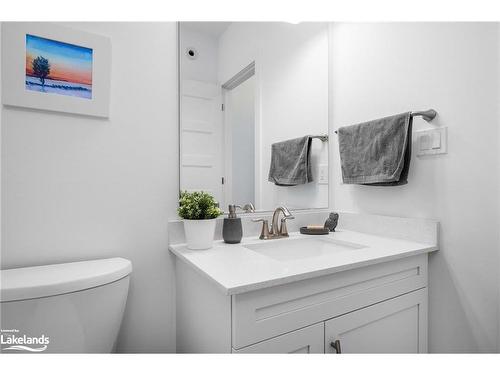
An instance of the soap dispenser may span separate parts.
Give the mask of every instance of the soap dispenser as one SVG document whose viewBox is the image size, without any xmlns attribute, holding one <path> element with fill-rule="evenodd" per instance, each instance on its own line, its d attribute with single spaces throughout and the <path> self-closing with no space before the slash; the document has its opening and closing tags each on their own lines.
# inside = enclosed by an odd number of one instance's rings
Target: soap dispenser
<svg viewBox="0 0 500 375">
<path fill-rule="evenodd" d="M 223 236 L 224 242 L 231 244 L 241 243 L 240 242 L 242 238 L 242 227 L 241 218 L 237 217 L 236 212 L 236 208 L 239 206 L 233 205 L 228 205 L 228 217 L 224 218 L 223 225 Z"/>
</svg>

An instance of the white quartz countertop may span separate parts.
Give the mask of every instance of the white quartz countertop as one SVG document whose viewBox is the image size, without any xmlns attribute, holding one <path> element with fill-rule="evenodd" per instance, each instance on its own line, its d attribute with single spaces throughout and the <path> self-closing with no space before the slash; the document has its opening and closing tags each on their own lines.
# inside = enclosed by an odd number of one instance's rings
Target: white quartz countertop
<svg viewBox="0 0 500 375">
<path fill-rule="evenodd" d="M 254 237 L 243 238 L 241 244 L 227 244 L 222 241 L 215 241 L 213 248 L 206 250 L 190 250 L 183 244 L 169 246 L 170 251 L 198 272 L 216 283 L 224 294 L 232 295 L 325 275 L 429 252 L 437 250 L 436 245 L 391 238 L 339 229 L 326 236 L 309 236 L 298 233 L 291 233 L 289 238 L 269 240 L 264 241 Z M 337 252 L 318 252 L 318 254 L 297 259 L 281 260 L 276 259 L 245 247 L 245 245 L 280 243 L 280 247 L 288 240 L 322 237 L 328 240 L 359 244 L 364 247 Z"/>
</svg>

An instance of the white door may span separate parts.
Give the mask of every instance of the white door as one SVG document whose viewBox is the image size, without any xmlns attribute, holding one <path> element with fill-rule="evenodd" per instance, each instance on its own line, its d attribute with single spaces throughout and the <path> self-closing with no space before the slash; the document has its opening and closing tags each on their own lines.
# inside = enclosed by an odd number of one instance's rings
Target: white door
<svg viewBox="0 0 500 375">
<path fill-rule="evenodd" d="M 323 322 L 301 329 L 252 345 L 238 350 L 233 350 L 233 353 L 286 353 L 295 354 L 324 353 L 324 323 Z"/>
<path fill-rule="evenodd" d="M 427 288 L 420 290 L 343 315 L 325 322 L 325 353 L 331 353 L 389 353 L 425 353 L 427 349 Z"/>
<path fill-rule="evenodd" d="M 202 190 L 211 193 L 220 204 L 221 208 L 226 207 L 223 198 L 223 142 L 221 88 L 218 84 L 191 80 L 184 80 L 182 84 L 181 117 L 181 155 L 180 186 L 181 190 L 194 191 Z"/>
</svg>

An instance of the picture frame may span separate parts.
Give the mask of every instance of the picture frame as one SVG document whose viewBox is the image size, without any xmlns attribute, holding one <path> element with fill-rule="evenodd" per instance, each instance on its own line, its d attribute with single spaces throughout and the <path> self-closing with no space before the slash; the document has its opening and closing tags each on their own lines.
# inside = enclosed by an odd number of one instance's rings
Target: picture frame
<svg viewBox="0 0 500 375">
<path fill-rule="evenodd" d="M 85 32 L 51 23 L 21 22 L 3 22 L 2 27 L 2 103 L 6 105 L 100 117 L 109 117 L 111 61 L 111 41 L 108 37 Z"/>
</svg>

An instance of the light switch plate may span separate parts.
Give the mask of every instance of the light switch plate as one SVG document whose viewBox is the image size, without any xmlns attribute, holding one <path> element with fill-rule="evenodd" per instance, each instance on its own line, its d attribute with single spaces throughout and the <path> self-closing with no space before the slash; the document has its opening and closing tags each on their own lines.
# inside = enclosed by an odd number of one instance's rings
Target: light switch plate
<svg viewBox="0 0 500 375">
<path fill-rule="evenodd" d="M 319 169 L 318 184 L 323 185 L 327 185 L 328 183 L 329 178 L 328 177 L 328 165 L 322 164 L 320 166 L 319 164 Z"/>
<path fill-rule="evenodd" d="M 429 129 L 415 132 L 417 140 L 417 156 L 429 155 L 446 154 L 447 152 L 447 127 L 439 127 L 441 128 Z"/>
</svg>

